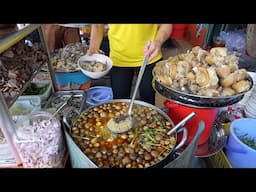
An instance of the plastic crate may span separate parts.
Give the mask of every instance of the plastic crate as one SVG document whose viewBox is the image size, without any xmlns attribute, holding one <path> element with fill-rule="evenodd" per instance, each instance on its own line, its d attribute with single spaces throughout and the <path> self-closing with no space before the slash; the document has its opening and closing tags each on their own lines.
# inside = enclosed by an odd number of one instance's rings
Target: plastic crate
<svg viewBox="0 0 256 192">
<path fill-rule="evenodd" d="M 228 159 L 227 158 L 223 150 L 221 150 L 221 151 L 214 155 L 209 157 L 210 160 L 213 167 L 214 168 L 232 168 L 232 166 Z"/>
</svg>

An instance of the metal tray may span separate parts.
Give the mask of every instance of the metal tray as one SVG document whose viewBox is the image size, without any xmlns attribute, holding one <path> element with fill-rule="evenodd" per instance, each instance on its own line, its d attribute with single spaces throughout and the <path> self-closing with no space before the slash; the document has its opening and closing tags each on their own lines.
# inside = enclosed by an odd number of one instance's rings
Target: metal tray
<svg viewBox="0 0 256 192">
<path fill-rule="evenodd" d="M 248 79 L 251 83 L 250 87 L 247 91 L 243 92 L 240 93 L 233 96 L 217 97 L 212 97 L 202 96 L 190 94 L 180 91 L 174 89 L 169 87 L 167 87 L 159 82 L 154 78 L 152 82 L 152 87 L 153 85 L 154 90 L 163 96 L 179 104 L 192 107 L 203 108 L 219 108 L 228 106 L 236 103 L 243 99 L 245 93 L 251 90 L 253 86 L 253 81 L 251 77 L 252 76 L 248 76 Z"/>
<path fill-rule="evenodd" d="M 69 98 L 72 96 L 76 98 L 79 98 L 79 102 L 76 102 L 71 105 L 76 108 L 80 112 L 85 108 L 86 102 L 85 103 L 87 94 L 85 91 L 81 90 L 72 90 L 70 91 L 57 91 L 52 94 L 45 105 L 44 108 L 48 108 L 55 107 L 57 108 Z M 59 98 L 59 102 L 58 100 Z"/>
</svg>

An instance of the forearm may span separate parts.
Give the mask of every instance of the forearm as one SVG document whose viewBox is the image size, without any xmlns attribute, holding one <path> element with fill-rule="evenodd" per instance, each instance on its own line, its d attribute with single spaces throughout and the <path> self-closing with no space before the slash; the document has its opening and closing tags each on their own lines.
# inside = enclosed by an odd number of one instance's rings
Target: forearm
<svg viewBox="0 0 256 192">
<path fill-rule="evenodd" d="M 91 53 L 96 53 L 98 52 L 103 38 L 104 32 L 104 24 L 92 24 L 90 40 L 89 51 Z"/>
<path fill-rule="evenodd" d="M 172 31 L 172 24 L 161 24 L 159 27 L 155 40 L 147 42 L 147 43 L 144 50 L 144 55 L 147 56 L 145 55 L 149 56 L 149 61 L 150 61 L 160 53 L 161 47 L 165 41 L 169 38 Z"/>
<path fill-rule="evenodd" d="M 160 44 L 160 48 L 164 42 L 170 37 L 172 30 L 172 24 L 161 24 L 159 27 L 157 35 L 155 41 L 156 41 Z"/>
</svg>

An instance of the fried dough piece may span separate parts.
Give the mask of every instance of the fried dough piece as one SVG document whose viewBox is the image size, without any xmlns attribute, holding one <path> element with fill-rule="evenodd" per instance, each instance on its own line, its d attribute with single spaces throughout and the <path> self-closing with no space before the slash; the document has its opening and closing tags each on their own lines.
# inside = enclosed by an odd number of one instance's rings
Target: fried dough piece
<svg viewBox="0 0 256 192">
<path fill-rule="evenodd" d="M 173 57 L 169 57 L 168 60 L 169 63 L 173 63 L 176 64 L 179 60 L 179 56 L 177 55 Z"/>
<path fill-rule="evenodd" d="M 216 68 L 217 75 L 222 79 L 223 79 L 228 76 L 231 72 L 231 67 L 227 65 L 223 65 L 221 66 Z"/>
<path fill-rule="evenodd" d="M 246 70 L 244 69 L 240 69 L 234 72 L 236 75 L 236 80 L 237 82 L 243 80 L 245 80 L 248 76 L 248 74 Z"/>
<path fill-rule="evenodd" d="M 162 72 L 163 74 L 164 68 L 165 63 L 166 65 L 167 60 L 164 60 L 157 62 L 152 72 L 153 76 L 156 76 L 161 75 Z"/>
<path fill-rule="evenodd" d="M 198 55 L 200 48 L 201 50 L 200 46 L 196 46 L 192 48 L 191 52 L 196 56 Z"/>
<path fill-rule="evenodd" d="M 225 64 L 229 65 L 234 64 L 236 64 L 237 65 L 239 60 L 239 56 L 238 58 L 235 54 L 230 54 L 232 55 L 227 55 L 225 58 Z"/>
<path fill-rule="evenodd" d="M 218 56 L 223 57 L 227 56 L 227 48 L 225 47 L 213 47 L 215 48 L 211 48 L 210 53 L 210 55 Z"/>
<path fill-rule="evenodd" d="M 172 63 L 170 65 L 170 71 L 169 76 L 170 74 L 171 79 L 174 79 L 172 80 L 176 79 L 177 73 L 177 64 L 173 63 Z"/>
<path fill-rule="evenodd" d="M 246 80 L 242 80 L 232 85 L 232 88 L 238 93 L 240 93 L 248 90 L 249 89 L 251 84 L 250 85 L 250 81 Z"/>
<path fill-rule="evenodd" d="M 201 87 L 205 87 L 209 82 L 209 75 L 207 69 L 202 67 L 195 67 L 195 70 L 194 68 L 196 75 L 196 83 Z"/>
<path fill-rule="evenodd" d="M 235 83 L 242 80 L 246 79 L 248 75 L 246 70 L 244 69 L 240 69 L 232 73 L 226 77 L 221 81 L 221 85 L 225 88 L 225 87 L 229 87 Z"/>
<path fill-rule="evenodd" d="M 205 57 L 205 61 L 209 64 L 212 65 L 216 65 L 217 61 L 216 57 L 212 56 L 213 55 L 209 55 Z"/>
<path fill-rule="evenodd" d="M 167 75 L 164 74 L 159 76 L 158 75 L 157 79 L 159 82 L 167 86 L 171 86 L 172 84 L 172 79 Z"/>
<path fill-rule="evenodd" d="M 225 87 L 229 87 L 236 82 L 236 80 L 235 73 L 231 73 L 231 74 L 224 78 L 221 82 L 222 87 L 227 88 Z"/>
<path fill-rule="evenodd" d="M 193 72 L 189 72 L 186 74 L 186 78 L 190 81 L 192 82 L 195 81 L 195 74 Z"/>
<path fill-rule="evenodd" d="M 219 66 L 225 63 L 225 58 L 227 55 L 227 48 L 223 47 L 215 47 L 210 50 L 210 55 L 208 55 L 205 57 L 205 61 L 209 64 L 211 65 L 215 65 Z"/>
<path fill-rule="evenodd" d="M 216 73 L 215 67 L 210 67 L 206 69 L 208 70 L 207 71 L 209 76 L 209 82 L 207 86 L 205 87 L 217 88 L 218 86 L 219 79 Z"/>
<path fill-rule="evenodd" d="M 238 65 L 234 63 L 228 65 L 230 68 L 231 73 L 232 73 L 239 69 Z"/>
<path fill-rule="evenodd" d="M 207 88 L 202 88 L 204 89 L 200 89 L 198 92 L 198 95 L 206 96 L 211 97 L 218 97 L 219 95 L 219 91 L 215 89 Z"/>
<path fill-rule="evenodd" d="M 224 88 L 221 93 L 221 96 L 231 96 L 235 95 L 236 91 L 229 87 L 225 88 Z"/>
</svg>

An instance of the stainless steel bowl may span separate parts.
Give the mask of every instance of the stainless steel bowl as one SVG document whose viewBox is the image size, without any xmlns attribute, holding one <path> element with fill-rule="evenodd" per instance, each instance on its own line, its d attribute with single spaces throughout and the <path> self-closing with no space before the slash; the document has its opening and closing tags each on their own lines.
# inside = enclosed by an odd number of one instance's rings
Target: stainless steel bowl
<svg viewBox="0 0 256 192">
<path fill-rule="evenodd" d="M 170 87 L 168 87 L 164 85 L 159 82 L 154 78 L 153 77 L 152 85 L 156 92 L 157 92 L 161 95 L 179 104 L 188 106 L 192 107 L 203 108 L 216 108 L 228 106 L 236 103 L 243 99 L 245 93 L 251 90 L 253 86 L 253 81 L 251 77 L 252 76 L 248 76 L 248 80 L 252 83 L 250 83 L 250 87 L 248 90 L 232 96 L 227 96 L 213 97 L 203 96 L 191 94 L 176 90 Z"/>
</svg>

